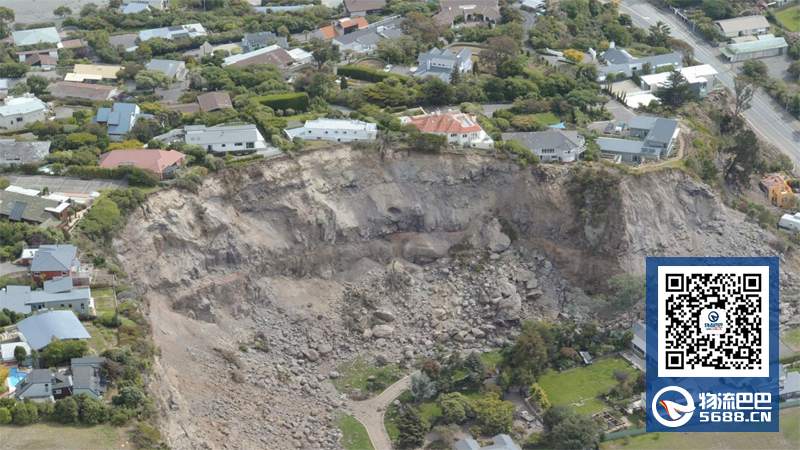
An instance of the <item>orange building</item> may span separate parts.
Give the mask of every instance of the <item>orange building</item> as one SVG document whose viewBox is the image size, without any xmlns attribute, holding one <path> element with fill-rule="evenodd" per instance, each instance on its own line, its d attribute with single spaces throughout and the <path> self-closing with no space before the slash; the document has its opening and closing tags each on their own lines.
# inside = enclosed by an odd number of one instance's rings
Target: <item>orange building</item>
<svg viewBox="0 0 800 450">
<path fill-rule="evenodd" d="M 761 189 L 766 193 L 770 201 L 776 206 L 783 208 L 791 208 L 795 206 L 795 196 L 789 184 L 791 180 L 784 172 L 779 172 L 770 174 L 761 179 L 760 184 Z"/>
</svg>

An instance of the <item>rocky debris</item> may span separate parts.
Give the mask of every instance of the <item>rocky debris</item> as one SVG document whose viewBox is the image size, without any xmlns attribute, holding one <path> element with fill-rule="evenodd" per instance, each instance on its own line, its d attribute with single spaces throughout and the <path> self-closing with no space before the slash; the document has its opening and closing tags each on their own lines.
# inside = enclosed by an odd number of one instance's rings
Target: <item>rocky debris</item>
<svg viewBox="0 0 800 450">
<path fill-rule="evenodd" d="M 373 312 L 373 316 L 385 322 L 389 323 L 394 321 L 395 320 L 395 316 L 392 312 L 385 310 L 378 310 Z"/>
<path fill-rule="evenodd" d="M 494 253 L 501 253 L 510 247 L 511 243 L 509 236 L 502 232 L 502 226 L 497 218 L 492 218 L 491 220 L 485 223 L 481 229 L 480 234 L 473 237 L 472 242 L 473 247 L 478 248 L 484 248 Z"/>
<path fill-rule="evenodd" d="M 372 337 L 379 338 L 387 338 L 391 337 L 394 333 L 394 327 L 387 325 L 375 325 L 372 330 Z"/>
</svg>

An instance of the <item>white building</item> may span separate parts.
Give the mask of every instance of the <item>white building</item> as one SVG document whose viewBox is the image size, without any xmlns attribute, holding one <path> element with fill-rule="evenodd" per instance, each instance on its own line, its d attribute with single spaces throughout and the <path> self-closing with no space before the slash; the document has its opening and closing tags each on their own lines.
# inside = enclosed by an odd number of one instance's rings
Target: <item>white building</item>
<svg viewBox="0 0 800 450">
<path fill-rule="evenodd" d="M 579 135 L 577 131 L 570 131 L 554 129 L 550 129 L 542 132 L 517 132 L 503 133 L 502 137 L 504 141 L 513 140 L 517 140 L 523 143 L 527 147 L 543 162 L 575 162 L 585 150 L 585 140 L 583 136 Z"/>
<path fill-rule="evenodd" d="M 201 146 L 209 152 L 217 153 L 240 152 L 251 152 L 268 150 L 272 149 L 267 144 L 255 125 L 251 124 L 242 125 L 207 127 L 203 125 L 187 125 L 154 138 L 166 144 L 178 141 L 182 141 L 188 144 Z M 274 154 L 280 153 L 278 149 Z"/>
<path fill-rule="evenodd" d="M 287 137 L 292 140 L 296 137 L 300 137 L 307 140 L 326 140 L 336 142 L 348 142 L 362 140 L 374 140 L 377 135 L 377 129 L 376 124 L 357 120 L 341 119 L 330 119 L 323 118 L 319 119 L 306 121 L 302 127 L 283 130 Z"/>
<path fill-rule="evenodd" d="M 686 79 L 690 86 L 690 90 L 696 93 L 699 98 L 705 98 L 709 90 L 713 89 L 715 77 L 718 73 L 711 65 L 706 64 L 702 65 L 688 67 L 677 69 Z M 641 76 L 641 86 L 644 91 L 649 91 L 655 95 L 660 88 L 669 85 L 668 80 L 671 72 L 664 72 L 655 74 Z"/>
<path fill-rule="evenodd" d="M 410 117 L 410 116 L 399 117 L 401 121 L 404 125 L 411 124 L 417 127 L 420 132 L 427 133 L 438 134 L 447 136 L 448 143 L 466 147 L 481 148 L 485 149 L 494 147 L 494 142 L 477 121 L 476 118 L 468 114 L 457 112 L 452 112 L 442 113 L 438 112 Z"/>
<path fill-rule="evenodd" d="M 780 219 L 778 227 L 782 229 L 789 230 L 800 231 L 800 213 L 795 213 L 794 215 L 790 214 L 784 214 Z"/>
<path fill-rule="evenodd" d="M 28 93 L 18 97 L 7 97 L 4 105 L 0 107 L 0 129 L 5 130 L 14 130 L 24 128 L 29 124 L 38 121 L 44 121 L 47 109 L 46 105 L 32 94 Z"/>
<path fill-rule="evenodd" d="M 193 38 L 199 36 L 206 36 L 208 33 L 200 23 L 193 23 L 195 24 L 178 25 L 154 29 L 142 30 L 139 35 L 141 42 L 160 37 L 166 40 L 171 40 L 188 37 Z"/>
<path fill-rule="evenodd" d="M 293 58 L 296 64 L 310 64 L 313 60 L 313 55 L 306 51 L 299 48 L 294 48 L 296 49 L 288 50 L 288 54 Z"/>
</svg>

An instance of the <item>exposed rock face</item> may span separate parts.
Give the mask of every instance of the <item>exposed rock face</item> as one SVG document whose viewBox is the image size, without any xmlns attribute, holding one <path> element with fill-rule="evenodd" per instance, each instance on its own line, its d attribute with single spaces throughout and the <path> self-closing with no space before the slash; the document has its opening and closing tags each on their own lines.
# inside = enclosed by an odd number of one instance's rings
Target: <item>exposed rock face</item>
<svg viewBox="0 0 800 450">
<path fill-rule="evenodd" d="M 713 193 L 677 169 L 622 178 L 619 201 L 602 227 L 588 231 L 579 222 L 565 187 L 573 169 L 566 166 L 542 166 L 523 170 L 507 161 L 476 155 L 410 156 L 391 154 L 384 158 L 336 147 L 227 171 L 207 181 L 198 195 L 176 190 L 156 192 L 131 218 L 122 239 L 114 244 L 131 281 L 149 298 L 154 340 L 161 350 L 152 386 L 162 400 L 162 433 L 173 449 L 233 448 L 337 448 L 340 435 L 329 423 L 343 403 L 330 384 L 342 362 L 367 352 L 384 363 L 435 352 L 435 341 L 456 349 L 489 348 L 513 342 L 521 320 L 573 315 L 568 294 L 573 286 L 596 286 L 618 271 L 644 272 L 644 256 L 774 256 L 773 238 L 741 215 L 724 207 Z M 252 350 L 238 354 L 247 363 L 242 369 L 218 357 L 213 348 L 236 350 L 243 342 Z M 497 217 L 514 227 L 518 240 L 512 243 Z M 797 320 L 797 308 L 785 308 L 785 321 Z M 219 373 L 235 371 L 239 385 Z"/>
</svg>

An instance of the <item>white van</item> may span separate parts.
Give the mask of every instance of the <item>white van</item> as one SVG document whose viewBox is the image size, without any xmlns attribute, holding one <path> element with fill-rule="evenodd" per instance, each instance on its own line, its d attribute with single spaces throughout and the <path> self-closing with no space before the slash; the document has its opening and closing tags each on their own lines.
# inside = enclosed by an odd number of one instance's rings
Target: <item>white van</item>
<svg viewBox="0 0 800 450">
<path fill-rule="evenodd" d="M 795 213 L 794 215 L 788 214 L 784 214 L 781 218 L 778 225 L 779 228 L 791 231 L 793 230 L 800 231 L 800 213 Z"/>
</svg>

